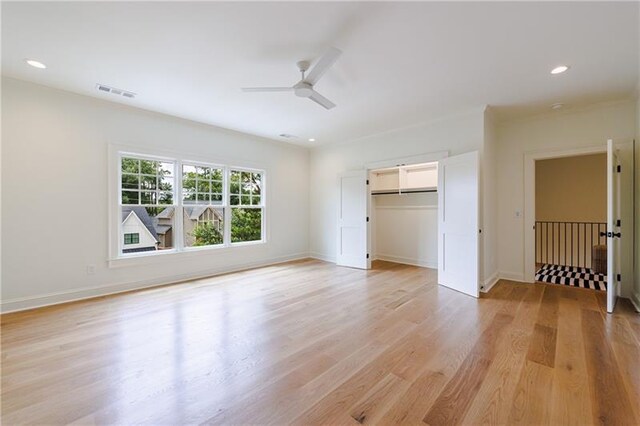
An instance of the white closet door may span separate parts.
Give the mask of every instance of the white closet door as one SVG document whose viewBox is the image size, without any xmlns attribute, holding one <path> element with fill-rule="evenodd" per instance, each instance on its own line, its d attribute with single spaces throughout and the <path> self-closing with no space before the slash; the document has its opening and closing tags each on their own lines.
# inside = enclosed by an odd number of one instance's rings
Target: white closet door
<svg viewBox="0 0 640 426">
<path fill-rule="evenodd" d="M 442 285 L 475 297 L 479 297 L 479 158 L 478 151 L 468 153 L 439 160 L 438 171 L 438 199 L 439 203 L 438 228 L 438 283 Z"/>
<path fill-rule="evenodd" d="M 339 176 L 339 205 L 337 229 L 337 265 L 366 269 L 370 268 L 370 260 L 368 256 L 368 243 L 367 220 L 368 210 L 367 172 L 364 170 L 345 173 Z"/>
</svg>

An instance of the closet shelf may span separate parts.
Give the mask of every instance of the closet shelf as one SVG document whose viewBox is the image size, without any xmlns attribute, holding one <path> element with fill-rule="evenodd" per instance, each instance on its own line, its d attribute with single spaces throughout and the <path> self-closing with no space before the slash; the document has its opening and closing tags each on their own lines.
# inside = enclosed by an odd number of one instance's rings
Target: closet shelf
<svg viewBox="0 0 640 426">
<path fill-rule="evenodd" d="M 424 163 L 405 166 L 401 166 L 375 170 L 370 172 L 371 190 L 373 195 L 386 194 L 425 193 L 432 192 L 437 192 L 437 178 L 438 172 L 437 163 Z"/>
</svg>

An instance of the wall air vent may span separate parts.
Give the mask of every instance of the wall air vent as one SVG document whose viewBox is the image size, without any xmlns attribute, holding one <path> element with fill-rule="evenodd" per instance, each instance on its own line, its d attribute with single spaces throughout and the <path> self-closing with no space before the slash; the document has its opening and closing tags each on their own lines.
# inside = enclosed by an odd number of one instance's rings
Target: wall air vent
<svg viewBox="0 0 640 426">
<path fill-rule="evenodd" d="M 135 93 L 116 88 L 101 84 L 96 84 L 96 89 L 99 91 L 116 95 L 121 96 L 132 99 L 136 97 Z"/>
</svg>

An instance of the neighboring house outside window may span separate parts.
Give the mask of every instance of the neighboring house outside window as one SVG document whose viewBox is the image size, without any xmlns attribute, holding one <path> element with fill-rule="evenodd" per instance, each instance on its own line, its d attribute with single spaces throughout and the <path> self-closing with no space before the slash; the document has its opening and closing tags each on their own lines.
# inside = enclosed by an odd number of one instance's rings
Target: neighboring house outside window
<svg viewBox="0 0 640 426">
<path fill-rule="evenodd" d="M 153 221 L 147 212 L 146 208 L 141 206 L 130 206 L 128 207 L 122 207 L 122 231 L 124 235 L 124 243 L 127 247 L 123 249 L 123 253 L 131 253 L 149 251 L 154 251 L 158 249 L 159 241 L 158 236 L 153 225 Z M 131 236 L 135 234 L 138 234 L 137 242 L 133 242 L 131 239 L 127 240 L 127 236 Z"/>
<path fill-rule="evenodd" d="M 223 216 L 223 210 L 209 206 L 186 206 L 182 209 L 184 213 L 183 217 L 185 241 L 184 243 L 186 247 L 220 244 L 223 242 L 224 229 Z M 207 232 L 213 235 L 210 239 L 210 244 L 207 244 L 206 234 Z"/>
</svg>

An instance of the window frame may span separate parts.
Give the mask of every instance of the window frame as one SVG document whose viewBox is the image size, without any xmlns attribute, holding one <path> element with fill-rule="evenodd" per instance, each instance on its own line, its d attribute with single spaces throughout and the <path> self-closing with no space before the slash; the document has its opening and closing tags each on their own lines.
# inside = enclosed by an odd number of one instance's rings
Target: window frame
<svg viewBox="0 0 640 426">
<path fill-rule="evenodd" d="M 242 246 L 259 246 L 268 244 L 268 217 L 267 210 L 268 200 L 266 186 L 268 172 L 265 167 L 234 166 L 238 162 L 216 160 L 200 155 L 186 155 L 175 152 L 160 150 L 151 150 L 139 147 L 109 144 L 109 166 L 108 170 L 109 194 L 109 252 L 108 267 L 115 267 L 162 262 L 168 258 L 180 258 L 218 250 L 237 250 Z M 173 204 L 157 204 L 156 207 L 171 206 L 175 207 L 173 248 L 164 250 L 144 252 L 123 253 L 124 242 L 121 217 L 122 199 L 122 157 L 157 161 L 170 162 L 174 164 Z M 218 168 L 223 170 L 223 205 L 214 207 L 224 209 L 224 232 L 222 244 L 204 246 L 188 247 L 184 245 L 183 218 L 183 207 L 200 204 L 183 204 L 182 173 L 184 165 Z M 230 175 L 231 170 L 243 171 L 261 174 L 261 194 L 260 205 L 237 207 L 262 208 L 261 240 L 232 243 L 231 236 Z"/>
<path fill-rule="evenodd" d="M 227 173 L 228 184 L 227 185 L 227 204 L 229 208 L 228 213 L 229 220 L 226 220 L 227 214 L 225 212 L 225 222 L 229 222 L 229 242 L 231 246 L 238 246 L 255 244 L 265 240 L 265 225 L 266 221 L 265 216 L 266 209 L 265 200 L 265 188 L 266 174 L 264 170 L 231 166 Z M 261 209 L 262 213 L 261 222 L 261 240 L 237 242 L 232 242 L 231 237 L 231 231 L 232 209 L 235 208 L 250 208 Z M 232 171 L 255 173 L 261 174 L 260 199 L 260 204 L 256 205 L 245 205 L 241 204 L 235 205 L 231 205 L 230 180 Z"/>
<path fill-rule="evenodd" d="M 121 218 L 118 221 L 118 236 L 123 235 L 121 212 L 124 205 L 122 201 L 122 158 L 129 158 L 150 161 L 166 162 L 173 163 L 173 177 L 174 181 L 173 188 L 173 204 L 144 204 L 140 203 L 135 205 L 143 207 L 174 207 L 174 222 L 173 226 L 176 231 L 181 230 L 181 223 L 179 226 L 175 217 L 178 206 L 176 197 L 178 193 L 178 184 L 176 172 L 178 162 L 175 158 L 137 152 L 132 152 L 128 151 L 118 151 L 117 172 L 117 188 L 118 186 L 117 200 L 118 216 Z M 119 238 L 118 250 L 116 258 L 127 258 L 153 256 L 178 252 L 175 242 L 171 249 L 128 253 L 124 253 L 124 238 Z M 139 171 L 137 176 L 143 176 Z M 155 192 L 160 193 L 157 187 Z"/>
<path fill-rule="evenodd" d="M 223 178 L 222 181 L 222 204 L 216 208 L 222 208 L 224 217 L 223 230 L 223 243 L 219 244 L 203 246 L 193 246 L 189 247 L 184 245 L 184 232 L 181 232 L 180 238 L 183 251 L 195 251 L 224 248 L 229 246 L 226 235 L 228 218 L 227 220 L 228 188 L 227 183 L 229 178 L 227 168 L 227 166 L 216 163 L 210 163 L 202 161 L 184 160 L 180 162 L 180 205 L 181 211 L 186 206 L 210 206 L 213 204 L 184 204 L 182 192 L 183 173 L 182 169 L 184 165 L 198 167 L 207 167 L 211 168 L 222 169 Z M 183 220 L 185 215 L 181 214 L 180 217 L 181 223 Z M 182 222 L 182 227 L 185 225 Z"/>
</svg>

